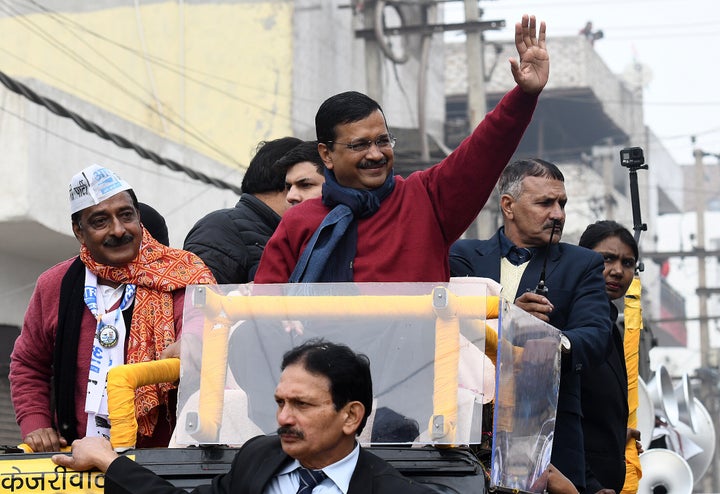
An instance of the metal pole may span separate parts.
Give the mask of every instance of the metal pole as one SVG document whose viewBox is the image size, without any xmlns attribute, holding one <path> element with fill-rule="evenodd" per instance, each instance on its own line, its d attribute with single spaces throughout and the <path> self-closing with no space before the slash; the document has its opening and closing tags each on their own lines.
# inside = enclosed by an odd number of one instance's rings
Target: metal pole
<svg viewBox="0 0 720 494">
<path fill-rule="evenodd" d="M 427 102 L 428 72 L 429 58 L 432 40 L 432 34 L 428 33 L 421 36 L 421 45 L 420 62 L 418 82 L 418 126 L 420 145 L 420 157 L 421 161 L 426 163 L 430 161 L 430 152 L 427 131 Z M 429 24 L 434 24 L 436 20 L 436 4 L 430 4 L 425 7 L 425 22 Z"/>
<path fill-rule="evenodd" d="M 470 133 L 481 122 L 487 112 L 487 107 L 485 89 L 485 78 L 483 36 L 483 31 L 466 31 L 467 85 L 468 102 L 467 113 Z M 490 222 L 481 220 L 489 214 L 483 209 L 475 220 L 473 227 L 477 238 L 487 238 L 491 235 L 493 230 L 489 229 Z M 465 22 L 474 22 L 480 20 L 480 11 L 477 0 L 464 0 Z"/>
<path fill-rule="evenodd" d="M 710 349 L 709 327 L 707 315 L 707 306 L 708 298 L 706 278 L 705 233 L 704 215 L 705 211 L 705 184 L 703 160 L 704 154 L 702 150 L 694 149 L 695 165 L 695 187 L 696 237 L 696 246 L 698 250 L 698 304 L 701 368 L 706 369 L 710 368 Z M 720 480 L 720 468 L 718 462 L 718 455 L 716 454 L 710 467 L 709 474 L 703 480 L 705 491 L 712 492 L 719 492 Z M 707 401 L 708 411 L 713 418 L 716 431 L 718 430 L 718 420 L 715 396 L 717 391 L 709 380 L 703 380 L 703 395 Z M 719 441 L 716 436 L 716 449 Z"/>
<path fill-rule="evenodd" d="M 602 161 L 603 177 L 605 192 L 605 219 L 610 220 L 614 220 L 614 197 L 613 193 L 614 189 L 614 166 L 612 150 L 612 139 L 608 138 L 602 150 Z"/>
<path fill-rule="evenodd" d="M 377 42 L 374 38 L 365 38 L 366 88 L 367 94 L 381 105 L 383 104 L 383 90 L 381 80 L 383 57 Z M 364 18 L 365 26 L 372 31 L 375 23 L 375 8 L 367 8 L 364 13 Z"/>
<path fill-rule="evenodd" d="M 483 50 L 483 35 L 482 31 L 467 31 L 466 36 L 467 74 L 468 88 L 468 118 L 471 131 L 477 126 L 484 117 L 487 112 L 486 106 L 484 57 Z M 464 0 L 465 12 L 465 18 L 466 22 L 478 21 L 480 17 L 480 10 L 478 4 L 478 0 Z"/>
<path fill-rule="evenodd" d="M 709 363 L 710 342 L 709 337 L 709 330 L 706 318 L 707 314 L 707 294 L 704 290 L 707 288 L 706 277 L 706 264 L 705 255 L 698 255 L 698 294 L 700 329 L 700 341 L 701 363 L 701 367 L 708 367 Z M 695 165 L 695 196 L 696 226 L 697 230 L 696 237 L 696 247 L 699 252 L 704 252 L 705 244 L 705 227 L 704 223 L 705 205 L 705 197 L 704 190 L 705 184 L 704 175 L 703 160 L 704 152 L 699 149 L 694 149 Z"/>
</svg>

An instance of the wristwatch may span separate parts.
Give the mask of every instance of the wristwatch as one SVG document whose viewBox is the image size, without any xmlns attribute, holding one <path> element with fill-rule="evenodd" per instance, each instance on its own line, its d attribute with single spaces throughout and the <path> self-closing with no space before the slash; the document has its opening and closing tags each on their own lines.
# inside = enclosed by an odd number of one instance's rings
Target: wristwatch
<svg viewBox="0 0 720 494">
<path fill-rule="evenodd" d="M 562 334 L 560 339 L 560 343 L 561 353 L 565 354 L 569 354 L 571 351 L 571 341 L 563 334 Z"/>
</svg>

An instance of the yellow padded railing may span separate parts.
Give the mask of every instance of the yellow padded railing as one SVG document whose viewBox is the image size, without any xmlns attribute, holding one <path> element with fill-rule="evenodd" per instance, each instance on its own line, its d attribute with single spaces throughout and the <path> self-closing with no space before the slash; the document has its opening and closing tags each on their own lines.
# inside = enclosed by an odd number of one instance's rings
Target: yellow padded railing
<svg viewBox="0 0 720 494">
<path fill-rule="evenodd" d="M 421 317 L 436 317 L 436 343 L 435 376 L 433 395 L 434 418 L 443 417 L 439 431 L 431 418 L 431 436 L 453 442 L 457 417 L 457 389 L 459 349 L 459 318 L 482 320 L 498 318 L 499 304 L 498 296 L 459 296 L 443 290 L 447 298 L 445 306 L 438 310 L 434 294 L 417 296 L 360 295 L 348 296 L 225 296 L 205 287 L 196 287 L 205 291 L 201 307 L 205 315 L 199 417 L 193 437 L 210 442 L 217 437 L 222 420 L 223 398 L 227 365 L 227 338 L 232 321 L 264 317 L 272 317 L 284 320 L 340 316 L 346 317 L 371 315 L 388 318 Z M 175 382 L 179 377 L 179 359 L 168 359 L 116 367 L 108 374 L 108 402 L 111 424 L 111 444 L 117 449 L 134 447 L 137 433 L 137 424 L 134 413 L 134 390 L 139 386 L 164 382 Z M 486 330 L 488 335 L 486 351 L 494 361 L 498 338 L 495 330 L 488 326 Z"/>
<path fill-rule="evenodd" d="M 111 444 L 116 449 L 127 449 L 135 446 L 137 434 L 137 424 L 134 401 L 136 388 L 146 385 L 178 381 L 180 373 L 180 361 L 177 357 L 160 360 L 130 364 L 114 367 L 108 372 L 107 387 L 109 417 L 111 424 Z"/>
<path fill-rule="evenodd" d="M 223 314 L 231 320 L 250 319 L 264 317 L 272 317 L 287 320 L 322 317 L 362 315 L 393 318 L 430 316 L 434 314 L 432 294 L 415 296 L 362 295 L 346 296 L 269 296 L 262 295 L 244 296 L 227 296 L 217 293 L 206 287 L 202 287 L 205 292 L 205 299 L 202 306 L 207 318 Z M 452 309 L 456 317 L 463 318 L 493 319 L 498 317 L 499 300 L 497 296 L 461 296 L 450 293 L 449 298 L 452 302 Z"/>
</svg>

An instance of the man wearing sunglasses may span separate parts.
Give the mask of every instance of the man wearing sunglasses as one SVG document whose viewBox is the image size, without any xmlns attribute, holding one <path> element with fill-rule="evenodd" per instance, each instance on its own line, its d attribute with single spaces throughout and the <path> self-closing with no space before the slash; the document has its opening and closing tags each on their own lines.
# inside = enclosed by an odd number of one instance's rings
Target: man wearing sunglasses
<svg viewBox="0 0 720 494">
<path fill-rule="evenodd" d="M 524 15 L 521 22 L 516 24 L 515 38 L 520 60 L 510 59 L 511 71 L 517 84 L 453 153 L 438 164 L 404 179 L 393 174 L 395 137 L 389 132 L 384 114 L 379 104 L 364 94 L 352 91 L 332 96 L 320 106 L 315 119 L 318 149 L 327 169 L 322 198 L 306 201 L 288 211 L 266 247 L 255 279 L 255 283 L 380 281 L 395 282 L 445 281 L 449 279 L 448 252 L 450 246 L 468 227 L 484 205 L 503 169 L 510 159 L 531 119 L 538 97 L 548 80 L 549 60 L 545 45 L 545 22 L 537 30 L 535 16 Z"/>
</svg>

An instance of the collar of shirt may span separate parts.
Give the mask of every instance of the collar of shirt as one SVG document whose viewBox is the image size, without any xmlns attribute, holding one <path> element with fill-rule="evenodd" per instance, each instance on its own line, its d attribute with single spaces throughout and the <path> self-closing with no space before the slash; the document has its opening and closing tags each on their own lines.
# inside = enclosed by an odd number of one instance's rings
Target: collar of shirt
<svg viewBox="0 0 720 494">
<path fill-rule="evenodd" d="M 506 258 L 514 265 L 517 266 L 529 261 L 532 257 L 534 253 L 534 249 L 523 248 L 515 246 L 511 240 L 504 234 L 504 228 L 499 229 L 499 242 L 501 257 Z"/>
<path fill-rule="evenodd" d="M 359 456 L 359 444 L 356 443 L 355 447 L 351 453 L 342 459 L 321 469 L 328 478 L 321 483 L 313 490 L 313 494 L 329 493 L 333 492 L 337 493 L 348 494 L 350 480 L 356 467 Z M 299 460 L 294 460 L 279 471 L 276 475 L 277 480 L 284 476 L 289 476 L 293 484 L 293 493 L 299 485 L 299 475 L 296 470 L 301 466 Z M 329 478 L 333 483 L 328 482 Z"/>
</svg>

